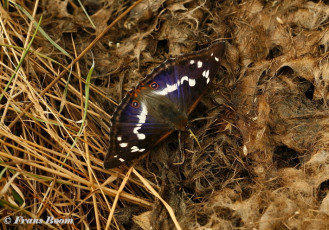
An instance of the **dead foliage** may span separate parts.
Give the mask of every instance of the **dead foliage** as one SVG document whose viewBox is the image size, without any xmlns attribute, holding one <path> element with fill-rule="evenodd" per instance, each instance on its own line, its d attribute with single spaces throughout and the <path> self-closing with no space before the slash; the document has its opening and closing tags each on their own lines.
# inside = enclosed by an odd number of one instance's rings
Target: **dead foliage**
<svg viewBox="0 0 329 230">
<path fill-rule="evenodd" d="M 1 44 L 0 105 L 0 206 L 0 219 L 3 229 L 17 226 L 4 224 L 4 217 L 40 218 L 44 220 L 49 216 L 59 219 L 73 218 L 73 225 L 39 224 L 20 225 L 28 228 L 93 229 L 104 229 L 106 225 L 113 229 L 173 229 L 175 218 L 183 229 L 329 229 L 329 149 L 328 114 L 329 64 L 328 60 L 329 38 L 329 4 L 325 1 L 271 1 L 252 0 L 240 1 L 144 0 L 125 17 L 117 23 L 81 58 L 71 68 L 66 67 L 112 22 L 130 6 L 133 2 L 113 0 L 82 1 L 85 11 L 76 0 L 46 0 L 40 1 L 18 0 L 14 2 L 3 0 L 0 9 Z M 153 68 L 168 58 L 205 47 L 215 40 L 227 40 L 228 46 L 222 68 L 210 91 L 191 115 L 191 126 L 201 144 L 202 149 L 186 134 L 182 135 L 180 145 L 176 132 L 129 171 L 129 177 L 124 177 L 129 168 L 125 166 L 111 170 L 104 170 L 102 164 L 108 145 L 109 120 L 117 102 Z M 89 94 L 85 87 L 90 70 L 93 69 Z M 50 38 L 65 50 L 67 54 L 55 47 Z M 34 37 L 36 26 L 42 15 L 41 25 Z M 89 97 L 87 111 L 85 98 Z M 53 82 L 62 73 L 59 81 Z"/>
</svg>

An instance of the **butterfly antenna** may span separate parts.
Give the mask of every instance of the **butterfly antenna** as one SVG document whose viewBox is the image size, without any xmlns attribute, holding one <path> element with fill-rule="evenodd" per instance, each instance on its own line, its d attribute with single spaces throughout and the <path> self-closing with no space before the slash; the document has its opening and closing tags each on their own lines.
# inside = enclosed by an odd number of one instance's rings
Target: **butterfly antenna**
<svg viewBox="0 0 329 230">
<path fill-rule="evenodd" d="M 197 138 L 194 133 L 193 133 L 191 129 L 188 129 L 188 130 L 190 133 L 190 137 L 194 137 L 193 138 L 196 142 L 198 145 L 200 149 L 202 149 L 200 144 Z"/>
</svg>

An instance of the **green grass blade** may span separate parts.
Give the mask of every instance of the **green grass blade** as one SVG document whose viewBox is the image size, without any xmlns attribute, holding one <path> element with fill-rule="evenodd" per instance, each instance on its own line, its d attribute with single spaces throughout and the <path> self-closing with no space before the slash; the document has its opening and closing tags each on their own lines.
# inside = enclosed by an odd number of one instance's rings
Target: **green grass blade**
<svg viewBox="0 0 329 230">
<path fill-rule="evenodd" d="M 95 27 L 96 29 L 96 27 L 91 19 L 88 14 L 85 8 L 81 2 L 80 0 L 78 0 L 78 1 L 86 16 L 90 22 L 94 29 Z"/>
<path fill-rule="evenodd" d="M 53 46 L 65 55 L 72 59 L 73 59 L 71 55 L 68 53 L 54 41 L 50 38 L 48 34 L 40 27 L 40 32 Z M 25 9 L 15 2 L 14 2 L 11 0 L 10 0 L 10 4 L 11 3 L 17 7 L 33 22 L 34 26 L 38 25 L 37 24 L 33 17 L 29 14 L 29 12 L 25 10 Z"/>
<path fill-rule="evenodd" d="M 85 122 L 87 116 L 87 112 L 88 108 L 89 98 L 90 82 L 93 71 L 95 67 L 95 65 L 94 60 L 92 64 L 92 65 L 88 73 L 85 85 L 85 102 L 83 118 L 82 119 L 80 128 L 78 133 L 76 137 L 72 146 L 70 147 L 72 148 L 74 147 L 78 139 L 78 138 L 82 132 Z"/>
<path fill-rule="evenodd" d="M 4 94 L 8 89 L 16 75 L 24 60 L 27 54 L 28 53 L 31 46 L 38 31 L 42 18 L 41 16 L 40 19 L 38 23 L 35 31 L 31 39 L 31 40 L 27 46 L 27 47 L 23 53 L 19 62 L 15 69 L 14 73 L 12 75 L 9 80 L 0 96 L 0 103 L 2 99 L 4 95 Z"/>
</svg>

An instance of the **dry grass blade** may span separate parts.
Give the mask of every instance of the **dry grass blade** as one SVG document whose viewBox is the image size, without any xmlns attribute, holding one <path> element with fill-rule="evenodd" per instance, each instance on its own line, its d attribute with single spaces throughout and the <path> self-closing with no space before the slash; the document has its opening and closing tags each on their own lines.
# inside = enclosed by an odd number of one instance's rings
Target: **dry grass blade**
<svg viewBox="0 0 329 230">
<path fill-rule="evenodd" d="M 80 53 L 78 57 L 73 60 L 53 81 L 44 89 L 41 91 L 40 96 L 42 96 L 62 78 L 67 71 L 87 53 L 104 35 L 109 30 L 120 20 L 130 12 L 133 8 L 139 4 L 142 0 L 138 0 L 124 12 L 118 17 L 103 31 L 89 44 L 87 48 Z M 14 126 L 19 119 L 23 116 L 26 111 L 30 109 L 33 105 L 32 102 L 25 107 L 23 111 L 19 113 L 19 115 L 12 121 L 8 127 L 10 129 Z"/>
<path fill-rule="evenodd" d="M 42 28 L 39 28 L 41 34 L 55 47 L 64 54 L 69 57 L 72 58 L 72 56 L 68 53 L 54 41 L 49 36 Z M 32 21 L 34 25 L 39 27 L 38 23 L 36 23 L 34 19 L 25 9 L 15 2 L 10 0 L 9 2 L 16 6 L 17 7 Z"/>
<path fill-rule="evenodd" d="M 95 39 L 67 68 L 72 67 L 71 72 L 72 81 L 66 81 L 62 78 L 67 70 L 58 73 L 64 63 L 62 52 L 57 54 L 63 59 L 51 55 L 47 47 L 55 47 L 46 31 L 46 26 L 41 30 L 40 24 L 42 17 L 37 16 L 38 1 L 35 2 L 33 14 L 26 6 L 23 1 L 10 2 L 11 12 L 5 12 L 1 7 L 1 16 L 0 21 L 2 36 L 0 40 L 2 52 L 0 54 L 2 73 L 0 78 L 1 98 L 0 112 L 1 116 L 0 131 L 1 138 L 0 143 L 1 190 L 0 204 L 1 208 L 0 217 L 1 224 L 8 216 L 24 225 L 23 220 L 15 218 L 22 215 L 26 218 L 45 220 L 49 217 L 61 220 L 75 220 L 66 226 L 73 229 L 96 225 L 99 230 L 106 224 L 103 217 L 111 202 L 111 198 L 116 196 L 118 190 L 110 188 L 120 175 L 104 170 L 99 156 L 104 154 L 104 144 L 108 126 L 109 115 L 90 97 L 90 93 L 97 88 L 90 83 L 95 65 L 91 65 L 85 79 L 77 75 L 73 66 L 85 55 L 102 36 L 130 11 L 138 2 L 124 12 Z M 126 191 L 121 191 L 120 199 L 148 208 L 152 205 L 148 200 Z M 45 223 L 43 227 L 51 229 L 59 229 L 64 227 L 59 224 L 52 223 Z M 75 79 L 79 79 L 84 88 L 75 89 Z M 39 18 L 38 25 L 34 24 L 34 17 Z M 34 223 L 26 228 L 33 228 L 39 223 Z M 105 128 L 100 133 L 99 124 Z M 27 29 L 26 24 L 30 24 L 31 32 Z M 45 41 L 48 46 L 41 46 Z M 66 93 L 66 100 L 61 100 Z M 30 103 L 24 108 L 26 102 Z M 21 44 L 26 44 L 25 49 Z M 89 219 L 90 214 L 94 217 Z"/>
<path fill-rule="evenodd" d="M 121 193 L 126 185 L 126 183 L 127 183 L 132 171 L 133 171 L 134 168 L 132 167 L 131 166 L 124 178 L 118 190 L 112 205 L 112 207 L 108 218 L 107 221 L 105 229 L 109 229 L 112 219 L 114 215 L 114 212 L 116 208 L 117 203 L 119 199 L 119 197 Z"/>
<path fill-rule="evenodd" d="M 13 73 L 5 87 L 0 95 L 0 103 L 4 95 L 7 91 L 16 75 L 21 66 L 24 61 L 25 58 L 28 53 L 30 48 L 37 33 L 39 29 L 41 21 L 42 21 L 42 17 L 40 17 L 40 19 L 38 23 L 35 31 L 33 35 L 31 40 L 24 51 L 18 64 L 15 69 L 14 73 Z"/>
<path fill-rule="evenodd" d="M 80 0 L 78 0 L 80 7 L 83 9 L 84 13 L 93 27 L 94 28 L 96 28 L 95 24 L 93 22 L 88 13 L 83 5 Z"/>
<path fill-rule="evenodd" d="M 329 5 L 327 1 L 296 0 L 292 1 L 266 1 L 256 0 L 234 1 L 192 1 L 141 0 L 135 1 L 108 0 L 104 1 L 44 0 L 2 0 L 0 6 L 0 225 L 5 229 L 170 229 L 202 230 L 207 229 L 329 229 L 329 89 Z M 174 133 L 162 144 L 151 150 L 147 158 L 129 165 L 107 170 L 103 169 L 103 160 L 108 148 L 111 115 L 127 91 L 160 64 L 165 69 L 174 62 L 173 67 L 164 71 L 171 76 L 194 76 L 195 66 L 183 67 L 174 61 L 164 62 L 168 58 L 202 49 L 219 40 L 225 40 L 227 45 L 224 57 L 219 62 L 220 68 L 209 89 L 191 115 L 189 126 L 198 140 L 187 138 L 188 134 L 182 132 L 182 142 Z M 166 85 L 175 91 L 188 82 L 177 80 L 177 88 L 162 72 L 157 75 Z M 200 90 L 198 82 L 194 86 L 188 81 L 191 95 Z M 142 116 L 130 113 L 121 113 L 120 124 L 128 117 Z M 173 98 L 185 102 L 185 89 Z M 204 63 L 204 56 L 197 60 L 186 60 L 190 63 Z M 122 129 L 129 138 L 137 132 Z M 45 222 L 50 217 L 58 222 Z M 144 123 L 154 125 L 147 118 Z"/>
<path fill-rule="evenodd" d="M 173 210 L 170 206 L 155 190 L 144 177 L 139 174 L 134 168 L 132 171 L 142 182 L 145 186 L 154 196 L 160 200 L 168 211 L 168 212 L 174 223 L 177 230 L 181 230 L 180 224 L 178 223 L 177 219 Z"/>
</svg>

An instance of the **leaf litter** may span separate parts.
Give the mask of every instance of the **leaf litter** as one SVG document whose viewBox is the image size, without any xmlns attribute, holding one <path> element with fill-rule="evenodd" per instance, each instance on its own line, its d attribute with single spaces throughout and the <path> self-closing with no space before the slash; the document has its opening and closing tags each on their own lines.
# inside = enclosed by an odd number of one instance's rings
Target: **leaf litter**
<svg viewBox="0 0 329 230">
<path fill-rule="evenodd" d="M 28 218 L 36 217 L 45 219 L 50 215 L 56 218 L 73 218 L 74 226 L 55 226 L 62 228 L 96 229 L 111 224 L 111 229 L 173 229 L 177 221 L 182 229 L 329 229 L 328 105 L 329 73 L 328 55 L 329 43 L 329 5 L 324 1 L 263 1 L 257 0 L 235 1 L 178 1 L 144 0 L 103 36 L 101 40 L 75 64 L 71 71 L 40 97 L 41 93 L 73 59 L 53 46 L 41 32 L 35 37 L 24 61 L 0 102 L 1 121 L 0 125 L 1 143 L 0 153 L 1 167 L 1 206 L 0 217 L 24 215 Z M 191 126 L 203 149 L 183 133 L 180 144 L 175 133 L 151 152 L 149 156 L 135 165 L 136 173 L 131 174 L 128 180 L 123 178 L 129 168 L 125 166 L 114 170 L 103 170 L 102 163 L 108 144 L 109 118 L 115 108 L 113 101 L 119 102 L 125 93 L 155 67 L 168 58 L 203 48 L 216 40 L 227 40 L 227 49 L 218 78 L 212 84 L 212 88 L 191 115 Z M 97 1 L 81 1 L 89 17 L 75 0 L 31 1 L 20 0 L 1 8 L 1 66 L 0 87 L 4 89 L 24 52 L 23 47 L 32 39 L 28 29 L 32 22 L 17 4 L 24 8 L 37 22 L 42 15 L 40 28 L 72 57 L 82 52 L 105 28 L 132 4 L 128 1 L 101 0 Z M 85 108 L 85 81 L 94 61 L 95 66 L 91 77 L 88 108 Z M 122 182 L 126 183 L 117 201 L 112 222 L 108 223 L 109 212 Z M 9 125 L 28 104 L 34 104 L 14 126 Z M 78 135 L 84 111 L 88 113 L 81 134 Z M 65 92 L 65 101 L 61 101 Z M 70 81 L 66 82 L 70 73 Z"/>
</svg>

